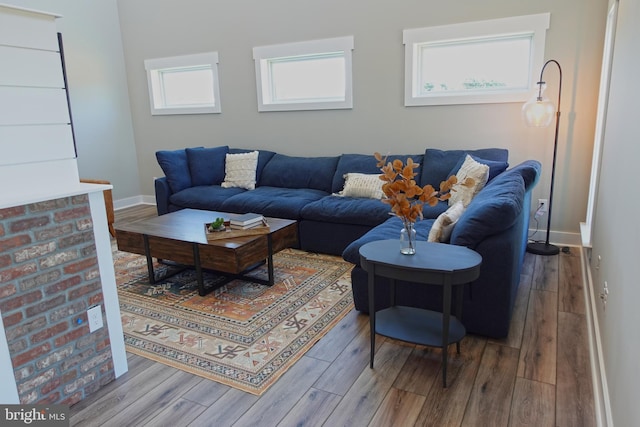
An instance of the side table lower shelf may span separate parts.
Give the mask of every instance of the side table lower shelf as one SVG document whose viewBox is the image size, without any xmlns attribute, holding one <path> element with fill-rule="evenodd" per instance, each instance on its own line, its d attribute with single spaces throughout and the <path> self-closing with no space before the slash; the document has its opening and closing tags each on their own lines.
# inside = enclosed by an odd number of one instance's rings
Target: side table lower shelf
<svg viewBox="0 0 640 427">
<path fill-rule="evenodd" d="M 377 334 L 400 340 L 417 344 L 435 347 L 442 347 L 443 335 L 443 328 L 442 313 L 423 309 L 401 306 L 396 306 L 384 309 L 375 313 L 375 329 Z M 448 344 L 458 343 L 466 336 L 466 329 L 456 317 L 451 316 L 450 321 L 448 339 Z"/>
</svg>

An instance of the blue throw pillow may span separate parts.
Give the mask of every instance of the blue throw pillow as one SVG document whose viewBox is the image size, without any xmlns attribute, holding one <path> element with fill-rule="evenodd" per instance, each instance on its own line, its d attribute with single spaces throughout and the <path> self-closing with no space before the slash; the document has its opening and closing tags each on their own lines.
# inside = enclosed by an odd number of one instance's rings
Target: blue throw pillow
<svg viewBox="0 0 640 427">
<path fill-rule="evenodd" d="M 421 176 L 419 182 L 421 186 L 428 184 L 438 186 L 441 181 L 445 180 L 450 176 L 450 172 L 459 161 L 464 163 L 465 154 L 471 154 L 480 158 L 489 160 L 505 162 L 508 161 L 508 150 L 499 148 L 492 148 L 472 150 L 451 150 L 429 149 L 425 150 Z"/>
<path fill-rule="evenodd" d="M 166 177 L 167 181 L 172 193 L 175 193 L 184 189 L 192 186 L 192 184 L 187 157 L 186 150 L 184 149 L 177 150 L 161 150 L 156 152 L 156 158 Z"/>
<path fill-rule="evenodd" d="M 229 149 L 228 145 L 210 148 L 187 148 L 186 151 L 192 186 L 215 185 L 219 184 L 224 180 L 225 174 L 225 159 Z"/>
<path fill-rule="evenodd" d="M 506 170 L 509 166 L 508 162 L 504 161 L 497 161 L 484 159 L 472 154 L 468 154 L 477 162 L 489 166 L 489 176 L 487 182 L 489 182 L 495 177 Z M 466 158 L 465 154 L 451 170 L 447 176 L 456 175 Z"/>
</svg>

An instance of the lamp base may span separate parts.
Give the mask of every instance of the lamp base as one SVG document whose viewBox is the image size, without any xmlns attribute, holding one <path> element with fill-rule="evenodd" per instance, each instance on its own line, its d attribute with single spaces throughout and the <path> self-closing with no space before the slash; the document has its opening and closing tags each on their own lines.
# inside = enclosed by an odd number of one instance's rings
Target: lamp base
<svg viewBox="0 0 640 427">
<path fill-rule="evenodd" d="M 556 246 L 542 242 L 534 242 L 532 243 L 528 243 L 526 249 L 527 252 L 539 255 L 548 256 L 557 255 L 559 252 L 559 248 Z"/>
</svg>

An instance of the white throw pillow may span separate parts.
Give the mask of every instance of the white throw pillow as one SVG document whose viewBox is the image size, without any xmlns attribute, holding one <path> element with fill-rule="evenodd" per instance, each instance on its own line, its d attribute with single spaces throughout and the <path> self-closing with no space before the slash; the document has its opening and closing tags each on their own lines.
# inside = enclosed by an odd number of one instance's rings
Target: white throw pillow
<svg viewBox="0 0 640 427">
<path fill-rule="evenodd" d="M 253 152 L 234 154 L 226 154 L 225 167 L 225 176 L 224 180 L 220 185 L 225 188 L 236 187 L 244 188 L 250 190 L 255 189 L 256 181 L 256 173 L 259 151 L 253 151 Z"/>
<path fill-rule="evenodd" d="M 364 198 L 381 199 L 384 195 L 382 188 L 384 182 L 379 178 L 380 174 L 348 173 L 344 175 L 345 181 L 344 189 L 335 195 L 339 195 L 338 196 Z"/>
<path fill-rule="evenodd" d="M 429 233 L 428 240 L 430 242 L 448 242 L 454 227 L 460 217 L 461 217 L 465 210 L 465 206 L 463 205 L 462 201 L 458 201 L 445 212 L 439 215 L 432 227 Z"/>
<path fill-rule="evenodd" d="M 455 191 L 451 191 L 451 196 L 449 199 L 449 206 L 453 206 L 457 201 L 462 201 L 465 209 L 475 196 L 486 184 L 489 176 L 489 166 L 475 161 L 472 157 L 467 154 L 464 162 L 456 174 L 458 184 L 454 186 Z M 469 177 L 474 180 L 474 185 L 467 187 L 459 184 L 465 181 Z"/>
</svg>

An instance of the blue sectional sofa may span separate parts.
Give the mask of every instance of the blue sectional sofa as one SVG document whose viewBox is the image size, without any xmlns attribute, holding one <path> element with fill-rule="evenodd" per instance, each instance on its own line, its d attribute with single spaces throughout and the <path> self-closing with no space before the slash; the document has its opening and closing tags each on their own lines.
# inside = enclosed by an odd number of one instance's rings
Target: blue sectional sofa
<svg viewBox="0 0 640 427">
<path fill-rule="evenodd" d="M 224 160 L 227 153 L 234 154 L 253 151 L 222 146 L 211 148 L 191 148 L 155 153 L 166 176 L 155 180 L 156 202 L 159 215 L 185 208 L 192 208 L 236 213 L 255 212 L 270 216 L 298 220 L 299 249 L 339 255 L 355 265 L 352 274 L 352 285 L 356 309 L 367 313 L 367 274 L 360 268 L 358 248 L 368 241 L 399 238 L 400 220 L 389 215 L 389 206 L 376 199 L 335 196 L 344 186 L 346 173 L 379 173 L 373 154 L 346 154 L 328 157 L 294 157 L 259 149 L 255 189 L 225 188 L 220 185 L 224 179 Z M 491 148 L 476 150 L 449 150 L 427 149 L 421 154 L 389 156 L 389 160 L 412 158 L 419 166 L 416 179 L 419 185 L 431 184 L 437 187 L 440 182 L 456 172 L 467 153 L 490 166 L 490 180 L 469 205 L 453 230 L 450 243 L 469 247 L 479 252 L 483 258 L 480 278 L 466 287 L 462 321 L 469 332 L 494 337 L 503 337 L 507 335 L 526 245 L 532 190 L 539 177 L 540 163 L 530 160 L 507 170 L 508 150 Z M 442 300 L 437 287 L 422 286 L 409 288 L 407 283 L 398 283 L 396 300 L 398 304 L 436 309 Z M 424 208 L 424 219 L 416 224 L 419 239 L 425 240 L 436 218 L 448 208 L 447 202 L 439 202 L 436 206 Z M 381 278 L 376 282 L 377 296 L 389 295 L 383 290 L 389 284 Z M 387 306 L 389 302 L 383 296 L 377 300 L 378 309 Z"/>
</svg>

